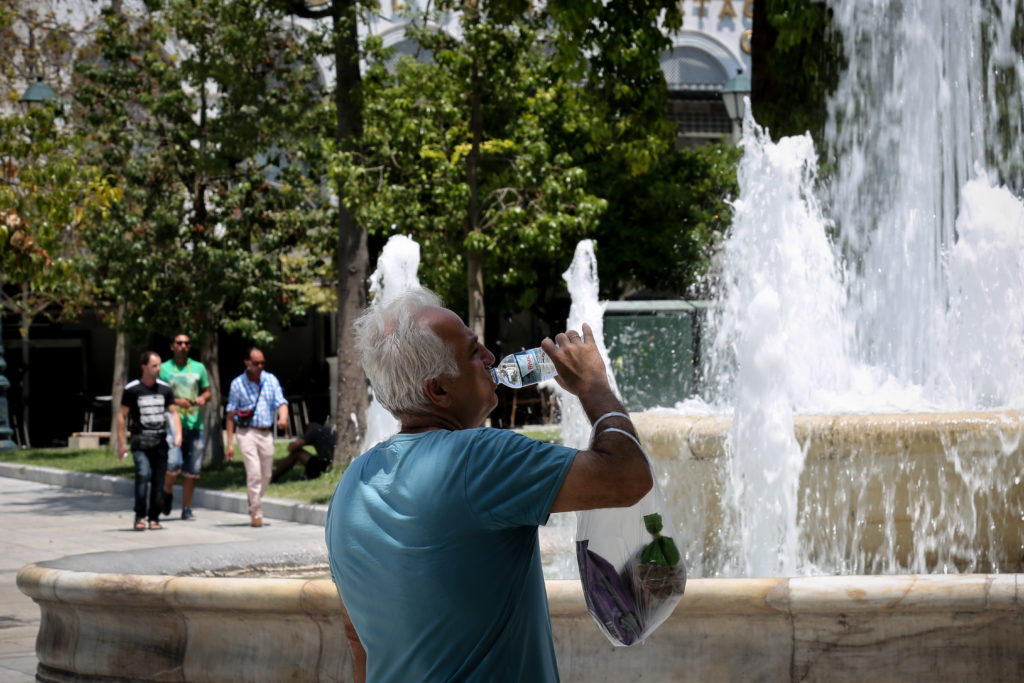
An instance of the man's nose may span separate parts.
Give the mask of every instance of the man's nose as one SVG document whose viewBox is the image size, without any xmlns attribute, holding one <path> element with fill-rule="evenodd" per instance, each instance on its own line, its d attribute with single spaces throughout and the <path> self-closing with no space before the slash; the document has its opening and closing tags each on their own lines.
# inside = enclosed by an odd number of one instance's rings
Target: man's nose
<svg viewBox="0 0 1024 683">
<path fill-rule="evenodd" d="M 484 351 L 485 355 L 484 359 L 486 364 L 488 367 L 494 364 L 496 360 L 496 358 L 490 350 L 484 347 Z"/>
</svg>

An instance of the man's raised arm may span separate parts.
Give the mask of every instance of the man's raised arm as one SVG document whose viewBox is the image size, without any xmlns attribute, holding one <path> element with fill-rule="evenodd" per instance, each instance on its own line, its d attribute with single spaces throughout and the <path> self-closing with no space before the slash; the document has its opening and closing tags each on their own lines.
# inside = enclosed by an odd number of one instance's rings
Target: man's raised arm
<svg viewBox="0 0 1024 683">
<path fill-rule="evenodd" d="M 591 423 L 597 423 L 597 432 L 589 448 L 578 452 L 551 509 L 552 512 L 614 507 L 627 507 L 636 503 L 652 488 L 653 480 L 648 462 L 634 439 L 638 439 L 636 431 L 622 404 L 614 395 L 608 382 L 605 367 L 588 324 L 584 324 L 582 337 L 574 331 L 557 335 L 554 340 L 546 339 L 540 344 L 555 364 L 558 374 L 555 379 L 565 389 L 578 397 Z"/>
</svg>

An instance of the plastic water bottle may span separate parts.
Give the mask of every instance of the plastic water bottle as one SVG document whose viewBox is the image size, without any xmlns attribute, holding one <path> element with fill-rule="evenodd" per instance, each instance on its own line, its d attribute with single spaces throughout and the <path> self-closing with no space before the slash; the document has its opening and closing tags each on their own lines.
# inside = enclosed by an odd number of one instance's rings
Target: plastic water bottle
<svg viewBox="0 0 1024 683">
<path fill-rule="evenodd" d="M 499 362 L 491 370 L 494 381 L 512 388 L 520 388 L 536 384 L 553 377 L 557 374 L 554 364 L 545 352 L 539 347 L 508 355 Z"/>
</svg>

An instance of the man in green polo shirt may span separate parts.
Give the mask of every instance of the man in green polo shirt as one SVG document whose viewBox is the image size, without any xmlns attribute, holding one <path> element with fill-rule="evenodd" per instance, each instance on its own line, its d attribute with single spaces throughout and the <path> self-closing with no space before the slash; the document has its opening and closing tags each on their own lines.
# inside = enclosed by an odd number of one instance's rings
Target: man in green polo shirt
<svg viewBox="0 0 1024 683">
<path fill-rule="evenodd" d="M 171 386 L 181 421 L 182 433 L 181 447 L 169 449 L 167 472 L 165 477 L 162 512 L 165 516 L 170 514 L 173 503 L 173 487 L 179 473 L 183 473 L 183 497 L 181 519 L 188 521 L 195 519 L 191 506 L 194 490 L 199 476 L 205 449 L 204 428 L 201 408 L 211 397 L 207 372 L 202 364 L 187 357 L 192 345 L 188 334 L 180 333 L 174 336 L 171 344 L 172 358 L 162 364 L 159 378 Z"/>
</svg>

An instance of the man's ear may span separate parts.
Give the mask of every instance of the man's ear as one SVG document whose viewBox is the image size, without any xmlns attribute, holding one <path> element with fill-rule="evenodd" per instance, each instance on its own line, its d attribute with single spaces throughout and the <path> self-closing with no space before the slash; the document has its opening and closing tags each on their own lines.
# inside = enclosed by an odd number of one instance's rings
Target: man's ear
<svg viewBox="0 0 1024 683">
<path fill-rule="evenodd" d="M 442 408 L 448 408 L 451 404 L 451 395 L 447 390 L 442 378 L 438 377 L 427 381 L 424 386 L 425 393 L 430 401 L 435 405 Z"/>
</svg>

